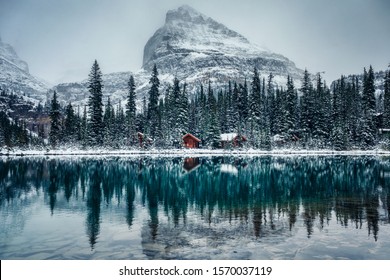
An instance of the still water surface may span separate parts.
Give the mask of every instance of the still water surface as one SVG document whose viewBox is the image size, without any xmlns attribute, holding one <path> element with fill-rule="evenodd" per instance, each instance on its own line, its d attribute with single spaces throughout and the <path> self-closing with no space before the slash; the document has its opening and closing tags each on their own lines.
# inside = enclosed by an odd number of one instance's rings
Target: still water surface
<svg viewBox="0 0 390 280">
<path fill-rule="evenodd" d="M 0 158 L 0 259 L 390 259 L 390 158 L 379 157 L 325 156 L 306 157 L 302 156 L 278 157 L 265 156 L 248 158 L 232 157 L 168 158 L 163 159 L 114 157 L 106 158 Z"/>
</svg>

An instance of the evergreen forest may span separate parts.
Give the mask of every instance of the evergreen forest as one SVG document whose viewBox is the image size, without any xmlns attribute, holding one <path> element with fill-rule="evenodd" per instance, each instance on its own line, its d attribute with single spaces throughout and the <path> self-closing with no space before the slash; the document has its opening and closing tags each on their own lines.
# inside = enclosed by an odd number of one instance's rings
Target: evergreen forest
<svg viewBox="0 0 390 280">
<path fill-rule="evenodd" d="M 361 76 L 342 76 L 331 84 L 327 85 L 320 73 L 313 75 L 305 70 L 299 89 L 295 86 L 293 78 L 287 77 L 285 86 L 275 86 L 272 73 L 266 78 L 262 78 L 258 70 L 254 67 L 251 78 L 242 82 L 228 81 L 224 87 L 215 87 L 210 81 L 199 85 L 195 93 L 187 93 L 186 84 L 175 78 L 166 89 L 161 89 L 158 70 L 155 64 L 151 74 L 148 93 L 144 96 L 136 96 L 136 82 L 131 75 L 127 83 L 127 97 L 124 103 L 112 104 L 110 98 L 103 100 L 103 85 L 102 74 L 98 63 L 95 59 L 88 78 L 88 105 L 75 107 L 70 103 L 61 107 L 56 91 L 52 94 L 50 102 L 44 105 L 30 106 L 28 111 L 30 115 L 34 112 L 34 119 L 39 121 L 26 123 L 22 116 L 12 116 L 10 112 L 15 112 L 11 105 L 22 99 L 2 88 L 0 98 L 0 148 L 31 148 L 58 149 L 72 147 L 82 149 L 96 148 L 109 149 L 145 149 L 156 148 L 160 149 L 181 148 L 183 135 L 190 133 L 201 140 L 200 148 L 221 148 L 221 134 L 230 133 L 245 136 L 246 141 L 236 146 L 231 143 L 223 148 L 231 149 L 235 148 L 269 150 L 284 148 L 293 149 L 369 150 L 374 149 L 390 149 L 390 70 L 385 72 L 383 82 L 378 92 L 373 67 L 365 68 Z M 136 106 L 136 100 L 141 100 L 141 106 Z"/>
</svg>

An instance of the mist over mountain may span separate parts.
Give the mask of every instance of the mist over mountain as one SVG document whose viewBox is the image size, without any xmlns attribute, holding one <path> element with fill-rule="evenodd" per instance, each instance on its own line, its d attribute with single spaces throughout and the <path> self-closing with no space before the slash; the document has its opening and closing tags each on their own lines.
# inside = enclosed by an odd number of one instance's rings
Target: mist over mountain
<svg viewBox="0 0 390 280">
<path fill-rule="evenodd" d="M 25 61 L 21 60 L 12 46 L 3 42 L 0 37 L 0 87 L 15 91 L 15 93 L 28 96 L 35 99 L 40 100 L 46 100 L 46 96 L 45 94 L 49 87 L 46 83 L 42 81 L 38 78 L 33 76 L 29 72 L 28 64 Z"/>
</svg>

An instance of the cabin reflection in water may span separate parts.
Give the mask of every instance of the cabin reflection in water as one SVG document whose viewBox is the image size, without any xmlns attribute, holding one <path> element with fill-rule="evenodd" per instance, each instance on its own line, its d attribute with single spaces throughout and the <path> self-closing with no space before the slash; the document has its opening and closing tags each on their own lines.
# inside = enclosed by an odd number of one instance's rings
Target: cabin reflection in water
<svg viewBox="0 0 390 280">
<path fill-rule="evenodd" d="M 186 158 L 184 159 L 183 168 L 188 173 L 196 169 L 200 166 L 200 163 L 199 158 Z"/>
</svg>

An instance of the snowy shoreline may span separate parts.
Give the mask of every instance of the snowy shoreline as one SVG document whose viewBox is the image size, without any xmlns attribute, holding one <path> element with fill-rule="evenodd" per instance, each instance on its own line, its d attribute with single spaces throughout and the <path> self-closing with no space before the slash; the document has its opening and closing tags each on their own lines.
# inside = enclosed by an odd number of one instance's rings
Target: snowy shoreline
<svg viewBox="0 0 390 280">
<path fill-rule="evenodd" d="M 302 150 L 284 149 L 267 151 L 263 150 L 249 149 L 245 150 L 203 149 L 161 149 L 139 150 L 107 150 L 101 149 L 89 150 L 67 149 L 63 149 L 59 150 L 51 150 L 47 151 L 39 150 L 0 150 L 0 157 L 14 156 L 18 156 L 22 157 L 27 156 L 99 156 L 134 157 L 197 157 L 220 156 L 273 156 L 335 156 L 339 155 L 352 156 L 390 156 L 390 151 L 384 150 L 354 150 L 346 151 L 324 150 Z"/>
</svg>

